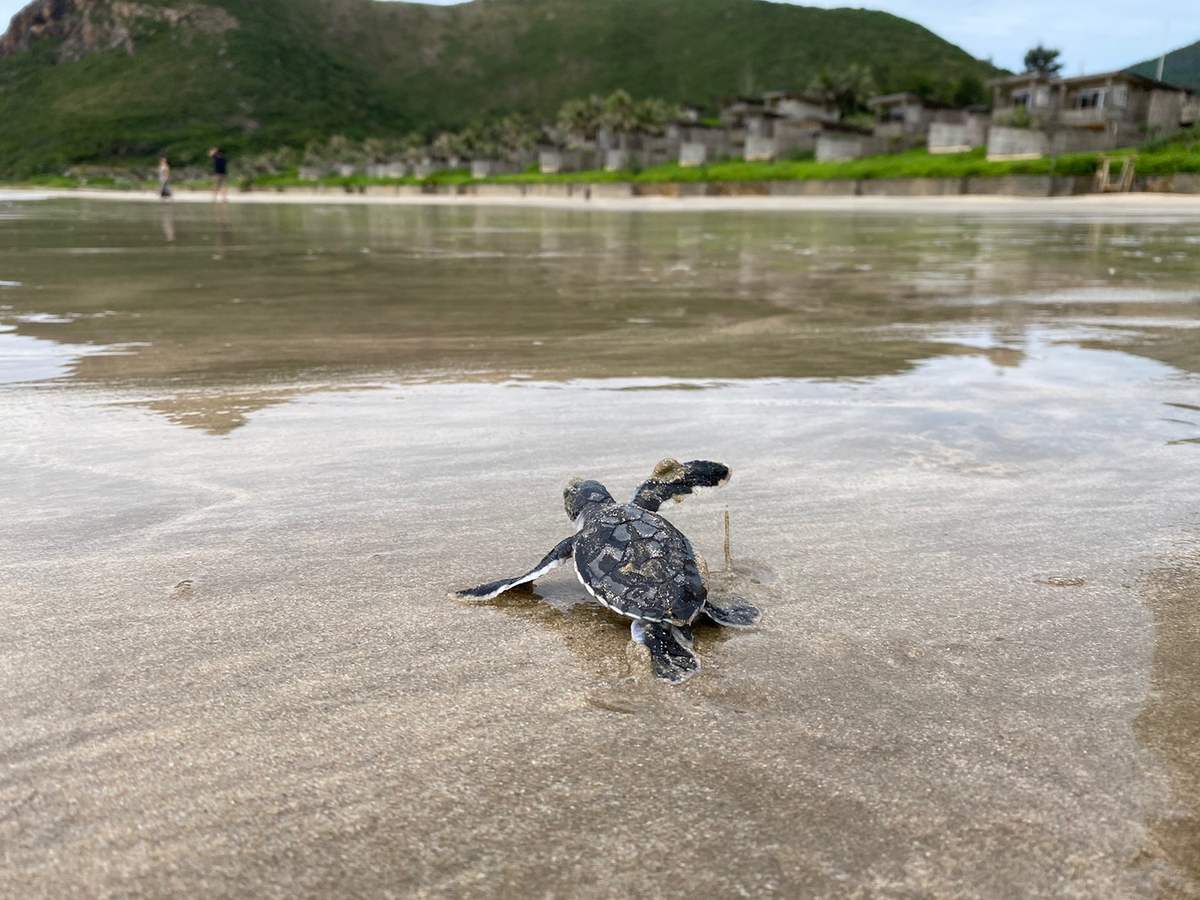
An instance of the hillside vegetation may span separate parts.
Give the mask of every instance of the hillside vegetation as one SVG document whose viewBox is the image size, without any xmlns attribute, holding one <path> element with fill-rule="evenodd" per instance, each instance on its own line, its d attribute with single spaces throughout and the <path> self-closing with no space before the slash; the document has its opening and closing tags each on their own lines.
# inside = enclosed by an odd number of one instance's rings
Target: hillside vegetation
<svg viewBox="0 0 1200 900">
<path fill-rule="evenodd" d="M 1173 51 L 1166 56 L 1163 74 L 1163 80 L 1176 85 L 1200 90 L 1200 40 L 1193 44 Z M 1156 77 L 1159 59 L 1155 58 L 1131 67 L 1131 71 L 1150 77 Z"/>
<path fill-rule="evenodd" d="M 352 0 L 151 0 L 117 4 L 104 0 L 53 0 L 59 17 L 39 36 L 29 26 L 0 43 L 0 175 L 60 171 L 72 163 L 144 160 L 163 152 L 184 163 L 200 159 L 208 144 L 220 142 L 236 154 L 307 143 L 339 133 L 358 139 L 455 128 L 513 111 L 548 120 L 566 99 L 623 88 L 634 95 L 715 108 L 722 96 L 803 87 L 822 71 L 856 62 L 869 67 L 880 90 L 924 89 L 992 75 L 995 70 L 912 22 L 882 12 L 848 9 L 827 10 L 753 0 L 482 0 L 451 7 Z"/>
</svg>

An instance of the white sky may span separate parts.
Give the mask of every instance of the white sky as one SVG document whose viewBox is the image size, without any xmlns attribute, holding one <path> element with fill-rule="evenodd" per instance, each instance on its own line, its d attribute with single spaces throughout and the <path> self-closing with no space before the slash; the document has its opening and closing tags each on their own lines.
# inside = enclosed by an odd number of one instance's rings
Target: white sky
<svg viewBox="0 0 1200 900">
<path fill-rule="evenodd" d="M 1134 7 L 1118 0 L 884 0 L 880 2 L 861 0 L 853 5 L 885 10 L 916 21 L 980 58 L 990 58 L 999 66 L 1019 71 L 1025 50 L 1039 42 L 1062 49 L 1067 75 L 1120 68 L 1200 40 L 1200 4 L 1195 0 L 1158 0 L 1150 7 Z M 0 0 L 0 23 L 6 21 L 25 4 L 25 0 Z M 807 0 L 806 5 L 833 7 L 849 4 Z M 458 0 L 428 0 L 444 5 Z"/>
</svg>

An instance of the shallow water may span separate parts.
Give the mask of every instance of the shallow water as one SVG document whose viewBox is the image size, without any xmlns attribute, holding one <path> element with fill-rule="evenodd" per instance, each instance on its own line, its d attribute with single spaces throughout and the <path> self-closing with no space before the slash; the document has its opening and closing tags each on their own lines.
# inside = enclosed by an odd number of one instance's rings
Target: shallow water
<svg viewBox="0 0 1200 900">
<path fill-rule="evenodd" d="M 619 213 L 497 208 L 173 207 L 56 201 L 0 205 L 0 634 L 0 894 L 559 896 L 798 895 L 1200 895 L 1200 518 L 1196 510 L 1200 440 L 1200 223 L 1182 218 L 735 212 Z M 447 590 L 526 569 L 568 531 L 560 487 L 574 473 L 598 477 L 623 496 L 667 455 L 722 459 L 737 472 L 731 484 L 668 511 L 712 563 L 717 592 L 750 597 L 767 615 L 754 633 L 699 632 L 703 673 L 678 690 L 653 683 L 622 622 L 588 603 L 566 573 L 484 605 L 448 601 Z M 723 510 L 731 513 L 734 571 L 720 572 Z"/>
</svg>

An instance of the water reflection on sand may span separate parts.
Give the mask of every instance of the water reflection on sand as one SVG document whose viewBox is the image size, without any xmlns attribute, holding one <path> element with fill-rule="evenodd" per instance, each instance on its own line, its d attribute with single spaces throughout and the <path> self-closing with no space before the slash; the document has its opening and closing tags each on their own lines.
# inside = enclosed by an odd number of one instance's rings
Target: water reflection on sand
<svg viewBox="0 0 1200 900">
<path fill-rule="evenodd" d="M 174 207 L 58 202 L 0 209 L 0 485 L 0 720 L 0 893 L 495 896 L 1194 896 L 1200 893 L 1196 539 L 1200 424 L 1200 292 L 1195 260 L 1200 225 L 1170 218 L 1103 222 L 1058 217 L 714 212 L 661 215 L 488 208 Z M 734 571 L 714 574 L 716 589 L 746 596 L 767 612 L 758 631 L 698 633 L 705 671 L 676 692 L 650 681 L 622 622 L 589 602 L 567 573 L 486 605 L 447 601 L 447 590 L 526 568 L 570 529 L 560 489 L 571 475 L 597 476 L 623 496 L 666 454 L 719 457 L 737 472 L 729 487 L 668 510 L 706 557 L 721 559 L 723 511 L 732 514 Z"/>
<path fill-rule="evenodd" d="M 0 270 L 24 286 L 4 293 L 0 318 L 22 335 L 78 346 L 137 345 L 138 352 L 117 357 L 81 354 L 70 375 L 75 381 L 106 385 L 226 387 L 241 400 L 264 382 L 420 377 L 483 378 L 657 377 L 686 379 L 775 377 L 864 378 L 900 372 L 931 356 L 979 351 L 953 335 L 985 332 L 996 336 L 995 359 L 1018 350 L 1028 329 L 1056 330 L 1063 341 L 1117 348 L 1194 372 L 1200 364 L 1200 346 L 1182 322 L 1196 322 L 1200 303 L 1186 226 L 1165 223 L 1029 222 L 986 217 L 718 213 L 647 215 L 491 208 L 148 207 L 60 202 L 25 206 L 27 218 L 4 225 Z"/>
</svg>

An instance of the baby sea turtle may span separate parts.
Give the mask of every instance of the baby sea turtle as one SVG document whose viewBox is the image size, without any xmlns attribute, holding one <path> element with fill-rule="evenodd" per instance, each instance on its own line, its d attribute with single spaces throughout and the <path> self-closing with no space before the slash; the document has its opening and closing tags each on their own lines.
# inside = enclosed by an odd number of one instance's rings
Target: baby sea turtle
<svg viewBox="0 0 1200 900">
<path fill-rule="evenodd" d="M 618 504 L 604 486 L 595 480 L 574 480 L 564 489 L 564 507 L 578 530 L 555 546 L 532 570 L 518 577 L 496 581 L 457 593 L 461 598 L 490 599 L 518 585 L 530 583 L 570 560 L 579 580 L 590 595 L 606 607 L 633 620 L 631 627 L 633 639 L 648 647 L 655 676 L 678 684 L 700 671 L 700 664 L 694 652 L 691 626 L 702 615 L 718 625 L 745 629 L 759 623 L 760 610 L 744 602 L 720 607 L 709 600 L 702 566 L 689 540 L 657 511 L 669 499 L 678 501 L 698 487 L 717 487 L 729 480 L 732 471 L 723 464 L 701 460 L 682 463 L 669 458 L 659 463 L 628 504 Z"/>
</svg>

